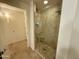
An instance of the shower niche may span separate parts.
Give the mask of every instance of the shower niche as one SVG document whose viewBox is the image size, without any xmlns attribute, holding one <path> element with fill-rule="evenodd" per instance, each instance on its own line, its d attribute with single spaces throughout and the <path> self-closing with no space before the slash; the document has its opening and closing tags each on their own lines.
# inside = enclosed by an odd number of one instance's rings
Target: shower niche
<svg viewBox="0 0 79 59">
<path fill-rule="evenodd" d="M 62 4 L 62 0 L 44 0 L 46 1 L 43 0 L 37 0 L 39 1 L 35 0 L 34 1 L 34 2 L 36 6 L 36 10 L 34 14 L 35 14 L 34 19 L 35 17 L 34 21 L 35 27 L 34 26 L 35 30 L 35 47 L 36 51 L 37 51 L 41 54 L 43 58 L 48 59 L 55 59 L 56 55 L 56 51 L 58 38 L 59 28 L 60 22 L 61 10 Z M 46 4 L 43 2 L 47 1 L 47 4 Z"/>
</svg>

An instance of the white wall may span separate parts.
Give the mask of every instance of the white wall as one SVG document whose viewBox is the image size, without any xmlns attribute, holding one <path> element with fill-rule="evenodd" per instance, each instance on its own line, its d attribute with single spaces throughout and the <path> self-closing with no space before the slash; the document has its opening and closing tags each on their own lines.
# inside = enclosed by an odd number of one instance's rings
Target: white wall
<svg viewBox="0 0 79 59">
<path fill-rule="evenodd" d="M 4 35 L 4 31 L 3 28 L 4 28 L 4 25 L 3 25 L 4 24 L 4 21 L 3 22 L 4 18 L 1 16 L 1 14 L 0 14 L 0 49 L 3 48 L 3 45 L 2 45 L 2 40 L 4 36 L 3 36 Z M 3 19 L 3 20 L 2 19 Z"/>
<path fill-rule="evenodd" d="M 32 48 L 34 50 L 35 47 L 34 40 L 35 42 L 34 37 L 34 7 L 33 0 L 30 0 L 27 5 L 26 10 L 27 14 L 26 18 L 27 16 L 27 22 L 26 20 L 27 26 L 27 46 Z"/>
<path fill-rule="evenodd" d="M 56 54 L 56 59 L 69 59 L 67 58 L 68 57 L 68 51 L 70 46 L 71 38 L 72 37 L 72 28 L 73 28 L 73 24 L 75 19 L 75 15 L 76 15 L 77 4 L 78 0 L 63 0 L 63 6 L 62 6 L 62 14 L 61 14 L 60 30 L 59 30 L 58 46 L 57 46 L 57 54 Z M 76 59 L 76 58 L 73 58 L 73 59 Z M 76 34 L 77 34 L 77 33 Z M 76 39 L 76 38 L 75 38 Z M 74 42 L 74 41 L 73 42 Z M 75 42 L 76 43 L 76 42 Z M 73 52 L 73 51 L 72 52 Z M 72 59 L 72 58 L 71 58 Z"/>
<path fill-rule="evenodd" d="M 1 10 L 1 12 L 0 12 L 2 15 L 3 16 L 0 15 L 0 29 L 1 27 L 0 32 L 0 37 L 1 39 L 0 40 L 2 44 L 1 46 L 4 47 L 9 44 L 20 41 L 26 39 L 26 34 L 25 21 L 25 17 L 24 10 L 21 10 L 16 8 L 12 8 L 9 6 L 0 4 Z M 10 8 L 9 9 L 9 7 L 10 7 Z M 16 10 L 15 11 L 15 9 L 16 9 Z"/>
<path fill-rule="evenodd" d="M 34 40 L 35 42 L 34 35 L 34 5 L 33 0 L 31 0 L 30 3 L 30 42 L 29 40 L 30 44 L 30 46 L 34 51 L 35 47 Z"/>
<path fill-rule="evenodd" d="M 12 2 L 11 1 L 7 2 L 8 1 L 2 1 L 5 2 L 7 4 L 20 8 L 24 8 L 22 9 L 26 10 L 26 16 L 27 20 L 26 18 L 25 23 L 28 23 L 26 25 L 26 29 L 27 33 L 26 31 L 27 41 L 27 46 L 32 48 L 33 50 L 34 48 L 34 20 L 33 22 L 34 18 L 33 19 L 34 16 L 33 11 L 33 7 L 34 3 L 33 5 L 33 0 L 31 0 L 27 2 L 23 2 L 19 1 L 20 2 L 17 1 L 18 2 L 15 1 L 13 1 L 14 3 L 10 3 Z M 17 3 L 15 4 L 15 2 Z M 18 6 L 18 4 L 19 4 L 19 5 Z"/>
<path fill-rule="evenodd" d="M 76 14 L 74 20 L 72 31 L 72 36 L 71 37 L 69 49 L 68 54 L 68 58 L 66 59 L 79 59 L 79 0 L 78 0 L 77 4 L 78 2 L 77 7 Z"/>
</svg>

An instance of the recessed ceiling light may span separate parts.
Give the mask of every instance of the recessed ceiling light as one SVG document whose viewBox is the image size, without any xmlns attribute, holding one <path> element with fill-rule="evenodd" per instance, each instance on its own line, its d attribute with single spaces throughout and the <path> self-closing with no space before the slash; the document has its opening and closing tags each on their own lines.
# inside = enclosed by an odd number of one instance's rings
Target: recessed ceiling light
<svg viewBox="0 0 79 59">
<path fill-rule="evenodd" d="M 44 2 L 44 4 L 48 4 L 48 1 L 46 0 Z"/>
</svg>

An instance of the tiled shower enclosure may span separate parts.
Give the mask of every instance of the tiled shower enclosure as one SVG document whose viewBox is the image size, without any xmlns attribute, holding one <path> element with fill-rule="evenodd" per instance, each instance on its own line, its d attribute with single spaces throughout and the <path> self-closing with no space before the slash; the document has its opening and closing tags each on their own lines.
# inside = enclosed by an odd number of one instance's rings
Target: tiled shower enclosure
<svg viewBox="0 0 79 59">
<path fill-rule="evenodd" d="M 50 4 L 52 3 L 48 4 L 52 6 L 48 7 L 48 8 L 45 7 L 41 7 L 41 9 L 38 5 L 38 3 L 36 0 L 36 5 L 35 20 L 35 49 L 44 57 L 46 58 L 44 59 L 55 59 L 56 54 L 56 50 L 58 37 L 59 27 L 60 23 L 61 9 L 62 1 L 60 0 L 55 2 L 57 3 L 52 5 Z M 42 1 L 38 2 L 42 4 Z M 50 2 L 52 1 L 48 1 Z"/>
</svg>

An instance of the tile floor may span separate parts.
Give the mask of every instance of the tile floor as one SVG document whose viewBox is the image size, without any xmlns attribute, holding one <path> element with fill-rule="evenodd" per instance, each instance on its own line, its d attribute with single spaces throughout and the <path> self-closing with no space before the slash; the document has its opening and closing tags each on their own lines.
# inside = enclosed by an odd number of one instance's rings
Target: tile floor
<svg viewBox="0 0 79 59">
<path fill-rule="evenodd" d="M 46 44 L 40 42 L 40 44 L 39 42 L 36 49 L 39 53 L 40 51 L 40 54 L 44 55 L 42 56 L 45 57 L 45 59 L 55 59 L 56 54 L 56 50 L 52 48 Z"/>
<path fill-rule="evenodd" d="M 38 54 L 33 51 L 32 50 L 31 48 L 27 48 L 27 45 L 26 40 L 22 40 L 24 41 L 21 41 L 8 45 L 8 49 L 6 50 L 5 54 L 9 56 L 9 58 L 4 58 L 7 59 L 42 59 Z"/>
<path fill-rule="evenodd" d="M 27 50 L 23 51 L 21 51 L 10 57 L 12 58 L 9 59 L 42 59 L 40 56 L 30 49 L 28 48 Z"/>
</svg>

